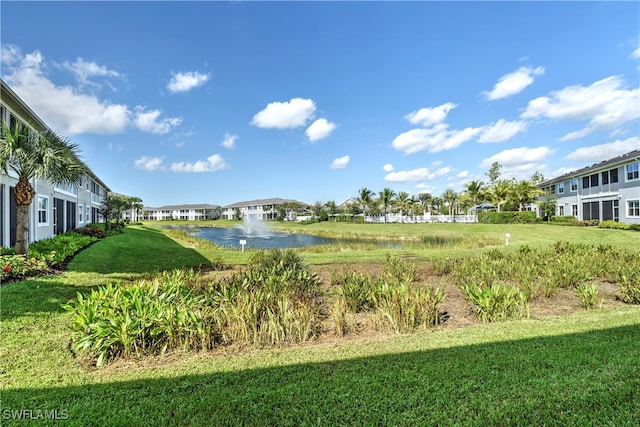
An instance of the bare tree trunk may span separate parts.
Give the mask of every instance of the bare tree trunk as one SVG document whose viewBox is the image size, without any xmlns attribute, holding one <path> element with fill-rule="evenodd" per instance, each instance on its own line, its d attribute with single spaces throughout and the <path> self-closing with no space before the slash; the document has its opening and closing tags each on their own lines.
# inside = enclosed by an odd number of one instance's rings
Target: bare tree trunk
<svg viewBox="0 0 640 427">
<path fill-rule="evenodd" d="M 28 257 L 29 247 L 29 205 L 21 205 L 17 207 L 16 214 L 16 241 L 15 250 L 16 254 L 20 254 L 24 255 Z"/>
</svg>

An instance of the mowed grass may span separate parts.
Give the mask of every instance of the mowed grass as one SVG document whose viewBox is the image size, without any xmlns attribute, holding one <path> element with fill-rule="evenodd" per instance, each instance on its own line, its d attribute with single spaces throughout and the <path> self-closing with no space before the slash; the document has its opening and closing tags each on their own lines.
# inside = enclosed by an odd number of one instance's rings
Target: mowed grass
<svg viewBox="0 0 640 427">
<path fill-rule="evenodd" d="M 100 241 L 76 257 L 65 274 L 9 284 L 0 288 L 0 310 L 2 333 L 0 339 L 1 425 L 25 423 L 12 418 L 18 411 L 57 411 L 66 415 L 65 425 L 500 425 L 637 425 L 640 420 L 640 306 L 631 306 L 615 310 L 590 310 L 567 316 L 479 325 L 454 330 L 440 329 L 418 334 L 329 341 L 290 347 L 239 352 L 176 353 L 139 360 L 122 360 L 102 368 L 91 368 L 75 358 L 69 349 L 71 321 L 59 306 L 80 293 L 114 280 L 128 281 L 158 270 L 205 264 L 217 256 L 242 261 L 240 251 L 193 247 L 143 227 L 128 227 L 123 234 Z M 563 232 L 561 240 L 628 246 L 620 236 L 638 237 L 627 231 L 590 229 L 587 236 L 581 228 L 553 227 Z M 456 253 L 456 249 L 439 249 L 446 257 Z M 544 245 L 541 236 L 530 245 Z M 441 224 L 455 227 L 462 224 Z"/>
</svg>

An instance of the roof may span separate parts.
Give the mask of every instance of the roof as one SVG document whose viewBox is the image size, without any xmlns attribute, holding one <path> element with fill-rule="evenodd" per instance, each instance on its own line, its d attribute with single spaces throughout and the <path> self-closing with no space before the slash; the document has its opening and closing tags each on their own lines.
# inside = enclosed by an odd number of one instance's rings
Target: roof
<svg viewBox="0 0 640 427">
<path fill-rule="evenodd" d="M 50 131 L 57 135 L 57 133 L 52 129 L 28 106 L 7 84 L 4 80 L 0 79 L 0 99 L 6 100 L 9 108 L 19 115 L 28 126 L 40 133 Z M 108 191 L 111 191 L 109 187 L 98 177 L 82 159 L 78 158 L 87 168 L 88 175 Z"/>
<path fill-rule="evenodd" d="M 619 165 L 635 160 L 640 160 L 640 149 L 637 149 L 622 155 L 606 160 L 594 164 L 559 176 L 545 181 L 538 184 L 538 187 L 545 187 L 552 184 L 564 181 L 570 178 L 578 177 L 583 175 L 587 175 L 593 172 Z"/>
<path fill-rule="evenodd" d="M 236 208 L 240 208 L 250 206 L 260 206 L 277 205 L 281 205 L 287 203 L 295 203 L 301 205 L 306 205 L 306 203 L 291 199 L 271 198 L 269 199 L 260 199 L 245 201 L 238 202 L 225 206 L 224 205 L 224 209 Z"/>
</svg>

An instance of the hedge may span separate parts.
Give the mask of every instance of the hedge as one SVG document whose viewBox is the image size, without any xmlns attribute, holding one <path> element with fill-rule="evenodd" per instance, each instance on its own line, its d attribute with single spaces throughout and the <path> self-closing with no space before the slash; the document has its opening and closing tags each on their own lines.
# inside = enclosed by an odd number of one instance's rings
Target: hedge
<svg viewBox="0 0 640 427">
<path fill-rule="evenodd" d="M 508 224 L 517 223 L 524 224 L 540 222 L 540 220 L 534 211 L 508 211 L 504 212 L 480 212 L 478 215 L 478 220 L 480 223 L 493 224 Z"/>
</svg>

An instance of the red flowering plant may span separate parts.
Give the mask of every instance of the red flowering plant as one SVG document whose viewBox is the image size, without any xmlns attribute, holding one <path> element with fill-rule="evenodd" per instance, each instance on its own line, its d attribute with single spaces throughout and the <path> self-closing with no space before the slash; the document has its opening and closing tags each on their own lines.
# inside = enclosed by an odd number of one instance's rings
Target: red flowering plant
<svg viewBox="0 0 640 427">
<path fill-rule="evenodd" d="M 47 264 L 45 261 L 34 258 L 27 258 L 21 255 L 2 255 L 0 258 L 0 266 L 2 266 L 0 273 L 0 281 L 7 281 L 5 280 L 20 278 L 39 274 L 47 269 Z"/>
</svg>

